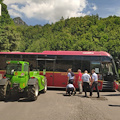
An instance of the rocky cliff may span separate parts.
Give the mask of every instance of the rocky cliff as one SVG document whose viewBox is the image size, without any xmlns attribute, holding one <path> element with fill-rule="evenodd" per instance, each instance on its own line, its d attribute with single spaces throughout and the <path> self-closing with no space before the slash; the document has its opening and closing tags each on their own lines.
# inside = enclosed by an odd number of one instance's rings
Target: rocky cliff
<svg viewBox="0 0 120 120">
<path fill-rule="evenodd" d="M 17 17 L 13 19 L 15 24 L 18 25 L 22 25 L 29 26 L 19 17 Z"/>
</svg>

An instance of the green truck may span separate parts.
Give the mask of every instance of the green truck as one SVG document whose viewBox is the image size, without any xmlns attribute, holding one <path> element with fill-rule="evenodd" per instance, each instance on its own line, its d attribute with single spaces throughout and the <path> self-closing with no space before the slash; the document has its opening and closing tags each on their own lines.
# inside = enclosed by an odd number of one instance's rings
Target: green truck
<svg viewBox="0 0 120 120">
<path fill-rule="evenodd" d="M 37 98 L 39 94 L 39 91 L 43 91 L 45 93 L 47 90 L 47 81 L 45 76 L 43 75 L 39 75 L 39 70 L 29 71 L 30 70 L 29 65 L 29 63 L 24 61 L 7 61 L 6 72 L 5 76 L 0 80 L 0 99 L 3 100 L 4 100 L 16 95 L 16 97 L 18 96 L 20 92 L 24 92 L 27 93 L 27 96 L 29 100 L 31 100 L 35 101 Z"/>
</svg>

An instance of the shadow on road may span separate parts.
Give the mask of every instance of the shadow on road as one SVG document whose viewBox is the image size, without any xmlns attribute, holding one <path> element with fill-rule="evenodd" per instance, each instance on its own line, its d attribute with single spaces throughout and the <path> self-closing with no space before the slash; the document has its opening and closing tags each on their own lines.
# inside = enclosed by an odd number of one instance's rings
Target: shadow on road
<svg viewBox="0 0 120 120">
<path fill-rule="evenodd" d="M 108 106 L 115 107 L 120 107 L 120 105 L 113 105 L 109 104 Z"/>
<path fill-rule="evenodd" d="M 64 93 L 58 93 L 56 94 L 60 94 L 64 96 L 77 96 L 76 94 L 74 95 L 74 93 L 71 95 Z"/>
<path fill-rule="evenodd" d="M 19 99 L 18 102 L 35 102 L 30 100 L 29 100 L 26 98 L 22 98 L 24 99 Z"/>
<path fill-rule="evenodd" d="M 66 88 L 52 88 L 48 87 L 47 90 L 52 91 L 50 90 L 55 91 L 66 91 Z"/>
<path fill-rule="evenodd" d="M 69 94 L 63 93 L 58 93 L 56 94 L 60 94 L 64 96 L 71 96 Z"/>
<path fill-rule="evenodd" d="M 120 94 L 109 94 L 107 95 L 101 95 L 104 96 L 120 96 Z"/>
<path fill-rule="evenodd" d="M 5 103 L 10 102 L 34 102 L 32 101 L 31 101 L 26 98 L 22 98 L 16 99 L 12 98 L 10 99 L 4 100 Z"/>
<path fill-rule="evenodd" d="M 91 97 L 91 100 L 99 100 L 104 101 L 109 100 L 105 97 L 101 96 L 99 98 L 95 97 Z"/>
<path fill-rule="evenodd" d="M 63 96 L 71 96 L 68 94 L 63 94 Z"/>
</svg>

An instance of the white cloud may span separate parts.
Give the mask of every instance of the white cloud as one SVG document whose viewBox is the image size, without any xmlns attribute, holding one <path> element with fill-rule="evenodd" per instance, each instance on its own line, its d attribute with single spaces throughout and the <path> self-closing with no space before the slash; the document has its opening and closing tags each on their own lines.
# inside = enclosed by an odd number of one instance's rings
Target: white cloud
<svg viewBox="0 0 120 120">
<path fill-rule="evenodd" d="M 94 11 L 98 9 L 96 5 L 94 3 L 90 3 L 89 5 L 88 3 L 88 7 L 93 10 L 94 10 Z"/>
<path fill-rule="evenodd" d="M 107 13 L 111 13 L 109 14 L 112 15 L 120 16 L 120 8 L 118 7 L 114 8 L 114 7 L 110 8 L 108 8 L 104 9 L 109 12 Z M 108 14 L 108 16 L 109 16 L 109 15 Z"/>
<path fill-rule="evenodd" d="M 21 17 L 23 16 L 21 14 L 17 12 L 12 9 L 9 9 L 9 14 L 10 14 L 15 17 L 17 16 L 18 18 L 18 16 Z"/>
<path fill-rule="evenodd" d="M 93 3 L 91 8 L 94 10 L 97 10 L 97 6 L 94 4 Z"/>
<path fill-rule="evenodd" d="M 24 15 L 29 18 L 35 18 L 40 20 L 41 19 L 49 21 L 51 24 L 51 22 L 55 22 L 59 20 L 63 16 L 66 20 L 66 18 L 82 16 L 86 15 L 88 13 L 84 13 L 83 10 L 87 7 L 88 3 L 87 0 L 4 0 L 4 3 L 8 5 L 10 9 L 9 10 L 10 15 L 16 17 Z M 98 8 L 94 5 L 92 5 L 92 9 L 96 10 Z"/>
<path fill-rule="evenodd" d="M 4 0 L 4 3 L 8 5 L 10 4 L 19 3 L 23 4 L 27 2 L 25 1 L 29 1 L 27 0 Z"/>
</svg>

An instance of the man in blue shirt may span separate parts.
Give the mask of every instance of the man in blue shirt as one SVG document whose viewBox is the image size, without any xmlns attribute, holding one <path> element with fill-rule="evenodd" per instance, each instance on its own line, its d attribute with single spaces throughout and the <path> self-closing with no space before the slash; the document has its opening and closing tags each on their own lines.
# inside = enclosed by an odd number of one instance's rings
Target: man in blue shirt
<svg viewBox="0 0 120 120">
<path fill-rule="evenodd" d="M 90 85 L 89 85 L 91 77 L 89 76 L 91 75 L 89 75 L 87 70 L 86 69 L 83 75 L 82 74 L 82 79 L 84 87 L 85 97 L 89 97 L 87 95 L 87 88 L 91 89 L 90 88 Z"/>
<path fill-rule="evenodd" d="M 97 73 L 96 75 L 94 68 L 92 71 L 92 84 L 90 92 L 90 96 L 92 96 L 92 95 L 93 90 L 94 86 L 97 92 L 97 96 L 98 94 L 97 98 L 101 97 L 99 96 L 98 83 L 98 78 Z"/>
<path fill-rule="evenodd" d="M 74 84 L 73 83 L 74 77 L 74 73 L 73 73 L 71 68 L 69 68 L 68 71 L 68 83 Z"/>
</svg>

